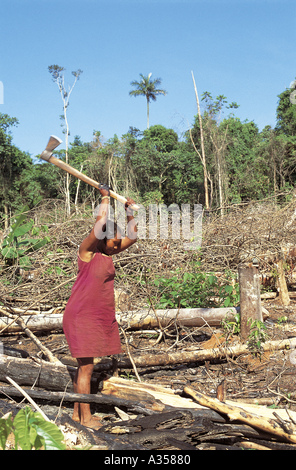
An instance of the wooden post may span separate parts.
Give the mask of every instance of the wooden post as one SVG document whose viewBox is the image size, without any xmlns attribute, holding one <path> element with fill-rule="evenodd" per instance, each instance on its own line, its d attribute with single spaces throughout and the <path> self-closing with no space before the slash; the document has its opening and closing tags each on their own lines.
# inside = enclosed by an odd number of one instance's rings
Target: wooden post
<svg viewBox="0 0 296 470">
<path fill-rule="evenodd" d="M 250 333 L 250 323 L 248 323 L 249 319 L 263 321 L 261 301 L 260 294 L 260 282 L 258 270 L 255 266 L 240 266 L 239 269 L 240 301 L 241 332 L 241 337 L 242 341 L 246 341 Z"/>
</svg>

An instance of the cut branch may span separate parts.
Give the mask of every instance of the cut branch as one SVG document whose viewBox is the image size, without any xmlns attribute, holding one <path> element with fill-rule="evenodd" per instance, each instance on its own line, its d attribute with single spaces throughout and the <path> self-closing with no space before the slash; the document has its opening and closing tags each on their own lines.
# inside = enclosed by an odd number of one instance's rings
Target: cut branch
<svg viewBox="0 0 296 470">
<path fill-rule="evenodd" d="M 24 390 L 13 380 L 9 377 L 6 377 L 6 380 L 12 384 L 31 404 L 43 417 L 46 421 L 49 421 L 49 419 L 41 409 L 34 401 L 28 393 Z"/>
</svg>

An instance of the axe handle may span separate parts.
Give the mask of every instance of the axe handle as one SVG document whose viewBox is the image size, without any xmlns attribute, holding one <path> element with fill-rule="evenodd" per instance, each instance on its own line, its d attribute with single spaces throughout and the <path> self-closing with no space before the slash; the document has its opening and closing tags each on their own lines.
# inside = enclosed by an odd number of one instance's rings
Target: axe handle
<svg viewBox="0 0 296 470">
<path fill-rule="evenodd" d="M 67 164 L 61 160 L 53 156 L 51 156 L 48 161 L 65 171 L 79 179 L 96 188 L 97 189 L 99 189 L 99 183 Z M 110 196 L 115 199 L 124 204 L 127 202 L 127 199 L 111 190 L 110 191 Z M 135 211 L 139 210 L 139 205 L 138 207 L 135 203 L 129 207 Z"/>
</svg>

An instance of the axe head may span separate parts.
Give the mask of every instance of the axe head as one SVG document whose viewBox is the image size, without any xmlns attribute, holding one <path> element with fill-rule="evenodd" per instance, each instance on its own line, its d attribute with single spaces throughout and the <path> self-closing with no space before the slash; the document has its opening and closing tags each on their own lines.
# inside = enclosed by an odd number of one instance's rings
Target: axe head
<svg viewBox="0 0 296 470">
<path fill-rule="evenodd" d="M 62 140 L 57 137 L 52 135 L 50 138 L 48 143 L 44 151 L 41 153 L 40 158 L 45 159 L 43 160 L 49 161 L 50 158 L 54 149 L 59 145 L 61 144 Z"/>
</svg>

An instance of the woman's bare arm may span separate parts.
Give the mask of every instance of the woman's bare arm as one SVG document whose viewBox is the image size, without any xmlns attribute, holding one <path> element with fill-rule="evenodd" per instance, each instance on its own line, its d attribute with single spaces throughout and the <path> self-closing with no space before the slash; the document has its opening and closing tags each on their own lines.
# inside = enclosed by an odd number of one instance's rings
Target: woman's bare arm
<svg viewBox="0 0 296 470">
<path fill-rule="evenodd" d="M 91 260 L 96 250 L 99 240 L 104 238 L 102 230 L 107 221 L 109 201 L 110 199 L 109 193 L 109 189 L 104 184 L 100 190 L 102 196 L 102 200 L 99 209 L 95 224 L 92 230 L 88 236 L 84 239 L 79 248 L 79 255 L 82 260 L 88 262 Z"/>
</svg>

